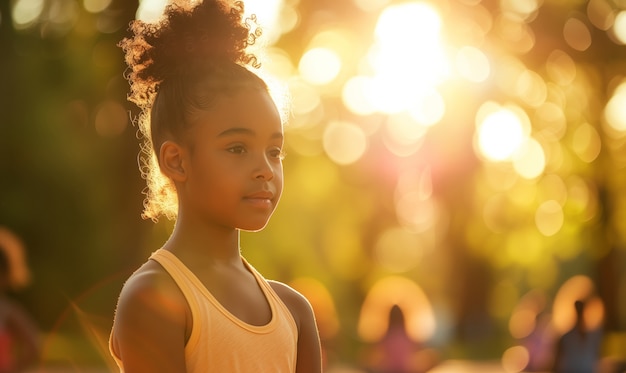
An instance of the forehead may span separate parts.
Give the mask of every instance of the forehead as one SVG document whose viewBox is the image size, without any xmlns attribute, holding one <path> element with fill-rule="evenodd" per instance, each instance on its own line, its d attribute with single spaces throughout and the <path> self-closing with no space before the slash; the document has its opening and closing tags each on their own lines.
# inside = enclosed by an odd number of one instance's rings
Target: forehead
<svg viewBox="0 0 626 373">
<path fill-rule="evenodd" d="M 278 132 L 282 133 L 282 123 L 280 115 L 274 102 L 268 92 L 260 89 L 254 89 L 250 88 L 241 90 L 229 95 L 222 95 L 218 97 L 210 109 L 200 111 L 193 117 L 193 127 L 201 126 L 206 132 L 218 134 L 233 127 L 250 129 L 257 133 L 273 133 Z"/>
</svg>

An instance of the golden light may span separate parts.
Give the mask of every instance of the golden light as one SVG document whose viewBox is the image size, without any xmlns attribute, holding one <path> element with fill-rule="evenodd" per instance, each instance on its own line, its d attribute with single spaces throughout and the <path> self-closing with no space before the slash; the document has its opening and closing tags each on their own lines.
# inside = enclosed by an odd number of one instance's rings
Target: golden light
<svg viewBox="0 0 626 373">
<path fill-rule="evenodd" d="M 378 74 L 370 79 L 368 84 L 369 92 L 366 93 L 369 100 L 369 104 L 378 112 L 389 114 L 399 113 L 406 110 L 415 102 L 419 100 L 418 86 L 407 80 L 403 80 L 398 76 L 399 70 L 392 73 L 387 72 Z"/>
<path fill-rule="evenodd" d="M 567 44 L 574 49 L 580 51 L 584 51 L 588 49 L 591 45 L 592 41 L 591 34 L 585 23 L 580 20 L 576 18 L 572 17 L 566 21 L 563 31 L 564 38 Z"/>
<path fill-rule="evenodd" d="M 294 78 L 289 80 L 288 84 L 291 95 L 291 108 L 295 116 L 307 114 L 315 110 L 321 103 L 321 98 L 319 92 L 309 84 L 301 79 Z"/>
<path fill-rule="evenodd" d="M 626 132 L 626 82 L 622 82 L 614 92 L 604 109 L 604 118 L 610 129 L 612 129 L 620 133 Z"/>
<path fill-rule="evenodd" d="M 576 214 L 583 221 L 588 221 L 595 217 L 598 211 L 598 202 L 588 183 L 580 176 L 570 176 L 567 181 L 568 187 L 568 205 L 572 212 Z"/>
<path fill-rule="evenodd" d="M 535 224 L 540 233 L 547 237 L 552 236 L 558 232 L 563 227 L 564 219 L 564 213 L 561 205 L 556 200 L 548 200 L 541 204 L 537 209 L 535 213 Z"/>
<path fill-rule="evenodd" d="M 527 136 L 524 125 L 518 113 L 513 111 L 509 108 L 499 106 L 492 103 L 488 103 L 483 105 L 477 114 L 476 149 L 479 153 L 489 160 L 494 161 L 506 161 L 512 159 L 513 156 L 523 144 Z"/>
<path fill-rule="evenodd" d="M 621 44 L 626 44 L 626 11 L 622 10 L 615 16 L 615 20 L 613 26 L 613 31 L 615 36 Z"/>
<path fill-rule="evenodd" d="M 592 330 L 600 327 L 604 318 L 604 308 L 601 300 L 595 293 L 595 287 L 592 281 L 589 277 L 582 275 L 577 275 L 570 278 L 562 284 L 555 296 L 552 307 L 553 321 L 553 325 L 555 329 L 559 334 L 563 334 L 569 330 L 574 326 L 576 318 L 576 313 L 574 307 L 575 301 L 580 300 L 586 301 L 585 314 L 585 321 L 588 330 Z"/>
<path fill-rule="evenodd" d="M 575 63 L 571 56 L 562 50 L 557 49 L 552 51 L 548 57 L 546 64 L 546 72 L 551 79 L 558 84 L 566 86 L 572 83 L 577 74 L 577 68 Z"/>
<path fill-rule="evenodd" d="M 546 164 L 546 158 L 542 147 L 537 140 L 528 137 L 519 148 L 519 150 L 514 154 L 513 165 L 514 168 L 519 175 L 526 179 L 532 180 L 538 177 L 544 172 Z"/>
<path fill-rule="evenodd" d="M 357 333 L 362 340 L 369 342 L 377 342 L 383 337 L 389 326 L 389 314 L 392 307 L 396 305 L 401 309 L 405 317 L 405 326 L 407 334 L 411 339 L 417 342 L 423 342 L 432 337 L 436 329 L 436 321 L 432 307 L 426 295 L 418 285 L 409 279 L 398 276 L 390 276 L 382 279 L 375 283 L 368 292 L 363 303 L 357 326 Z"/>
<path fill-rule="evenodd" d="M 525 347 L 521 346 L 516 346 L 508 348 L 503 354 L 501 361 L 503 369 L 507 373 L 516 373 L 521 372 L 525 369 L 528 364 L 530 360 L 530 355 L 528 351 Z"/>
<path fill-rule="evenodd" d="M 541 126 L 541 130 L 547 132 L 556 139 L 560 139 L 565 135 L 567 128 L 567 120 L 563 108 L 555 103 L 550 102 L 546 102 L 536 109 L 534 122 L 537 126 Z"/>
<path fill-rule="evenodd" d="M 136 19 L 143 21 L 148 23 L 157 21 L 161 17 L 166 6 L 169 0 L 140 0 L 138 8 L 136 14 Z"/>
<path fill-rule="evenodd" d="M 350 60 L 356 60 L 357 58 L 354 53 L 354 39 L 360 36 L 350 29 L 335 27 L 329 27 L 331 28 L 326 28 L 316 33 L 311 39 L 307 48 L 305 49 L 321 48 L 325 48 L 330 50 L 337 54 L 344 62 Z"/>
<path fill-rule="evenodd" d="M 378 38 L 383 44 L 399 46 L 406 46 L 405 42 L 413 37 L 418 36 L 418 44 L 438 44 L 439 34 L 441 26 L 441 20 L 439 15 L 435 9 L 429 4 L 425 2 L 409 2 L 401 4 L 390 6 L 384 9 L 379 18 L 375 29 L 375 33 Z"/>
<path fill-rule="evenodd" d="M 419 124 L 425 126 L 431 126 L 439 122 L 444 116 L 446 108 L 444 99 L 439 92 L 433 89 L 433 90 L 423 92 L 419 100 L 409 107 L 408 111 L 411 117 Z"/>
<path fill-rule="evenodd" d="M 259 54 L 262 48 L 275 43 L 283 32 L 287 32 L 297 24 L 297 12 L 291 7 L 287 6 L 283 6 L 283 0 L 249 0 L 245 2 L 244 11 L 244 18 L 248 18 L 252 15 L 256 15 L 258 26 L 262 27 L 263 33 L 262 42 L 254 44 L 250 49 Z M 149 23 L 157 21 L 162 15 L 165 8 L 170 2 L 169 0 L 139 0 L 139 5 L 136 14 L 136 19 Z M 93 3 L 100 3 L 108 0 L 84 0 Z M 191 0 L 192 5 L 200 0 Z"/>
<path fill-rule="evenodd" d="M 593 162 L 599 155 L 602 147 L 602 142 L 599 134 L 595 128 L 588 123 L 582 123 L 575 131 L 572 138 L 572 149 L 582 161 L 589 163 Z"/>
<path fill-rule="evenodd" d="M 389 115 L 385 123 L 385 127 L 386 133 L 393 142 L 394 143 L 406 145 L 416 144 L 422 140 L 427 131 L 427 127 L 421 125 L 411 116 L 406 113 L 395 114 Z"/>
<path fill-rule="evenodd" d="M 13 23 L 16 29 L 21 29 L 25 28 L 29 26 L 38 20 L 42 13 L 44 9 L 44 0 L 18 0 L 13 4 L 12 11 L 12 17 Z"/>
<path fill-rule="evenodd" d="M 413 192 L 405 193 L 398 197 L 395 204 L 397 217 L 400 223 L 407 228 L 417 232 L 423 232 L 433 227 L 437 221 L 440 213 L 440 207 L 433 198 L 423 198 L 418 190 Z"/>
<path fill-rule="evenodd" d="M 291 12 L 282 13 L 283 5 L 283 0 L 248 0 L 244 2 L 244 17 L 249 17 L 254 14 L 257 17 L 259 26 L 263 29 L 262 42 L 254 45 L 260 50 L 269 45 L 274 44 L 280 37 L 285 32 L 289 31 L 295 24 L 297 20 L 294 21 L 293 16 L 297 17 L 297 13 Z M 286 30 L 278 26 L 287 26 Z M 287 7 L 288 11 L 291 8 Z"/>
<path fill-rule="evenodd" d="M 344 85 L 342 91 L 342 100 L 347 109 L 358 115 L 368 115 L 375 112 L 375 108 L 373 104 L 373 100 L 369 96 L 371 81 L 371 77 L 361 76 L 356 76 L 349 79 Z"/>
<path fill-rule="evenodd" d="M 607 1 L 603 0 L 589 0 L 587 8 L 587 16 L 590 22 L 596 27 L 601 30 L 606 31 L 610 29 L 613 25 L 615 21 L 615 12 L 612 6 Z"/>
<path fill-rule="evenodd" d="M 516 54 L 523 54 L 529 52 L 535 44 L 535 40 L 536 38 L 532 28 L 522 19 L 526 15 L 515 15 L 511 12 L 500 14 L 496 17 L 494 24 L 494 28 L 499 35 L 507 45 L 506 47 Z"/>
<path fill-rule="evenodd" d="M 503 210 L 506 203 L 506 196 L 502 193 L 497 193 L 490 196 L 484 204 L 482 214 L 483 220 L 485 224 L 488 229 L 495 233 L 503 233 L 505 228 L 505 223 L 504 214 Z"/>
<path fill-rule="evenodd" d="M 490 62 L 483 52 L 477 48 L 469 46 L 464 46 L 456 53 L 456 69 L 461 76 L 466 79 L 473 82 L 483 82 L 489 77 L 491 70 Z"/>
<path fill-rule="evenodd" d="M 418 2 L 409 2 L 390 6 L 384 9 L 379 18 L 375 30 L 376 40 L 369 52 L 367 61 L 373 70 L 373 75 L 367 96 L 371 104 L 375 105 L 376 111 L 387 113 L 397 113 L 411 108 L 425 98 L 432 97 L 431 91 L 449 75 L 449 64 L 445 55 L 440 36 L 441 20 L 436 10 L 430 4 Z"/>
<path fill-rule="evenodd" d="M 514 88 L 517 96 L 529 105 L 533 107 L 537 107 L 544 103 L 548 95 L 547 87 L 541 76 L 532 70 L 526 69 L 516 78 L 516 83 Z"/>
<path fill-rule="evenodd" d="M 392 227 L 382 232 L 379 236 L 375 244 L 374 251 L 376 259 L 381 266 L 393 272 L 398 273 L 405 272 L 415 268 L 422 256 L 422 252 L 426 249 L 424 244 L 420 235 L 410 231 L 401 227 Z"/>
<path fill-rule="evenodd" d="M 84 8 L 89 12 L 94 13 L 98 13 L 104 10 L 111 4 L 112 0 L 84 0 L 83 3 Z"/>
<path fill-rule="evenodd" d="M 355 5 L 362 10 L 367 12 L 374 11 L 375 11 L 382 8 L 390 2 L 392 0 L 352 0 Z"/>
<path fill-rule="evenodd" d="M 320 47 L 308 50 L 303 55 L 299 63 L 299 69 L 300 73 L 305 80 L 311 84 L 322 85 L 327 84 L 334 80 L 340 72 L 342 64 L 341 60 L 335 52 L 329 49 Z"/>
<path fill-rule="evenodd" d="M 557 174 L 548 174 L 543 176 L 539 181 L 538 179 L 537 187 L 541 190 L 541 194 L 547 199 L 551 199 L 557 201 L 560 205 L 564 206 L 568 199 L 568 191 L 567 186 L 565 182 L 561 176 Z"/>
<path fill-rule="evenodd" d="M 323 137 L 323 146 L 326 153 L 332 161 L 340 165 L 347 165 L 355 162 L 363 156 L 367 148 L 368 142 L 366 135 L 360 127 L 352 123 L 339 121 L 333 121 L 326 126 Z"/>
<path fill-rule="evenodd" d="M 294 74 L 295 67 L 291 61 L 289 54 L 283 49 L 274 47 L 266 48 L 265 56 L 265 60 L 269 62 L 264 64 L 261 67 L 262 70 L 266 71 L 277 79 L 284 81 L 288 81 Z"/>
<path fill-rule="evenodd" d="M 503 12 L 505 12 L 509 15 L 515 15 L 519 17 L 524 20 L 531 16 L 538 10 L 540 5 L 538 0 L 500 0 L 500 6 Z"/>
</svg>

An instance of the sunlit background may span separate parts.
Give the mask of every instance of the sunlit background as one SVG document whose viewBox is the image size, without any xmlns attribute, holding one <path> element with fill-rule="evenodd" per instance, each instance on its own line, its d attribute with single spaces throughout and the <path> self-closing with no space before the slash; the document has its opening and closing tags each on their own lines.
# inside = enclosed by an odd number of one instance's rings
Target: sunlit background
<svg viewBox="0 0 626 373">
<path fill-rule="evenodd" d="M 588 327 L 603 329 L 602 358 L 613 361 L 626 359 L 626 2 L 622 0 L 444 0 L 400 1 L 380 0 L 247 0 L 247 13 L 256 15 L 265 32 L 254 49 L 287 121 L 286 189 L 278 210 L 264 232 L 243 235 L 243 253 L 266 277 L 285 281 L 309 297 L 317 313 L 327 372 L 384 371 L 384 338 L 391 333 L 394 310 L 401 310 L 411 372 L 465 371 L 457 362 L 490 362 L 504 373 L 548 369 L 551 345 L 574 324 L 574 300 L 588 300 Z M 172 222 L 141 221 L 143 183 L 137 170 L 136 108 L 126 101 L 127 88 L 121 50 L 116 46 L 133 17 L 152 22 L 162 13 L 166 0 L 12 0 L 0 2 L 0 224 L 12 231 L 24 246 L 33 281 L 16 295 L 40 325 L 45 340 L 42 366 L 111 369 L 106 344 L 117 294 L 124 279 L 167 237 Z M 533 343 L 544 343 L 542 355 Z"/>
</svg>

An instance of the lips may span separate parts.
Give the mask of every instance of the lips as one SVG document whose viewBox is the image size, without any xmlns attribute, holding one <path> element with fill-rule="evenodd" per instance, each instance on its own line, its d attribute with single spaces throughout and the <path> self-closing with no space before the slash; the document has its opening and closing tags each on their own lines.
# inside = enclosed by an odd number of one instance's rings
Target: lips
<svg viewBox="0 0 626 373">
<path fill-rule="evenodd" d="M 271 210 L 274 208 L 274 193 L 267 190 L 263 190 L 246 195 L 243 199 L 246 204 L 256 209 L 260 209 L 264 211 Z"/>
<path fill-rule="evenodd" d="M 245 196 L 244 199 L 251 200 L 273 200 L 275 194 L 269 191 L 260 191 Z"/>
</svg>

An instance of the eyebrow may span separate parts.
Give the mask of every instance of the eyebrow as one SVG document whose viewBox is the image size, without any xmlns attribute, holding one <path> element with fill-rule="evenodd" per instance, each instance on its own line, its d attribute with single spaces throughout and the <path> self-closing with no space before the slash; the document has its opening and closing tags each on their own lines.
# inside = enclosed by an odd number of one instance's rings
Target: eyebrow
<svg viewBox="0 0 626 373">
<path fill-rule="evenodd" d="M 252 136 L 256 136 L 256 132 L 251 129 L 247 128 L 239 127 L 234 127 L 225 130 L 218 134 L 218 137 L 225 137 L 242 134 L 245 135 Z M 271 138 L 281 139 L 284 137 L 283 136 L 282 132 L 276 132 L 271 135 Z"/>
</svg>

